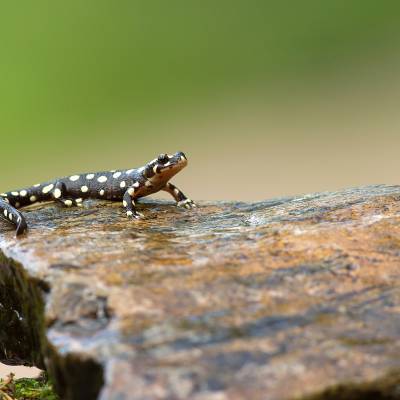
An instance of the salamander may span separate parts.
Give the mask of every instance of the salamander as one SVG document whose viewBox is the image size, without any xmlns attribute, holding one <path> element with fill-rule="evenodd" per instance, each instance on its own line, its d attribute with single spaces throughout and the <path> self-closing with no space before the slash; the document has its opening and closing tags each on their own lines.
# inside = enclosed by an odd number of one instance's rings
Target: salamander
<svg viewBox="0 0 400 400">
<path fill-rule="evenodd" d="M 26 220 L 18 209 L 39 202 L 55 201 L 67 207 L 76 206 L 82 206 L 82 202 L 86 199 L 102 199 L 112 201 L 122 201 L 127 217 L 133 219 L 139 219 L 145 217 L 135 209 L 135 201 L 139 198 L 153 194 L 161 190 L 170 193 L 180 207 L 185 207 L 189 209 L 196 207 L 195 203 L 184 195 L 182 191 L 168 181 L 188 164 L 188 160 L 183 152 L 178 152 L 172 155 L 162 154 L 142 167 L 125 170 L 116 170 L 78 174 L 34 185 L 30 187 L 0 194 L 0 212 L 3 217 L 16 226 L 16 236 L 23 234 L 27 228 Z"/>
</svg>

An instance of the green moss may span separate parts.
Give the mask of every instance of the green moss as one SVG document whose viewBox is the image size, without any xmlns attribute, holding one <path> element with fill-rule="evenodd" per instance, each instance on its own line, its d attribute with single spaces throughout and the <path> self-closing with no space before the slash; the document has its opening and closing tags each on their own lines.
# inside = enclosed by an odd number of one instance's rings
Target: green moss
<svg viewBox="0 0 400 400">
<path fill-rule="evenodd" d="M 12 373 L 6 380 L 0 380 L 0 398 L 6 400 L 14 399 L 17 400 L 29 400 L 33 399 L 42 400 L 58 400 L 59 398 L 54 392 L 51 383 L 44 374 L 37 379 L 29 379 L 25 378 L 14 380 Z"/>
</svg>

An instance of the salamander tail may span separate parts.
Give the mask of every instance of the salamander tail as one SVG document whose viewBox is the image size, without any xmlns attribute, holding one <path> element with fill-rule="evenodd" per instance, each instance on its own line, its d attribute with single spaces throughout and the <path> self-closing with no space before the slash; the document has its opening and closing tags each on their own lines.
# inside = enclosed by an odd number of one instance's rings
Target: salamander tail
<svg viewBox="0 0 400 400">
<path fill-rule="evenodd" d="M 17 226 L 16 232 L 16 236 L 22 235 L 27 229 L 27 224 L 24 217 L 21 214 L 21 218 L 20 221 Z"/>
<path fill-rule="evenodd" d="M 0 212 L 3 218 L 14 224 L 16 228 L 16 236 L 23 234 L 27 228 L 27 224 L 22 214 L 14 207 L 10 204 L 6 198 L 0 197 Z"/>
</svg>

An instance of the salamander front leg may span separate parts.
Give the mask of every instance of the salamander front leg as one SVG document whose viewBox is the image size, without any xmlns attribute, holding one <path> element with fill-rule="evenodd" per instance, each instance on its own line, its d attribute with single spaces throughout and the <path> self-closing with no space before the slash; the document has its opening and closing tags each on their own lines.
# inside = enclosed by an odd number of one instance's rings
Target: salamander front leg
<svg viewBox="0 0 400 400">
<path fill-rule="evenodd" d="M 135 219 L 139 219 L 145 217 L 140 213 L 136 210 L 135 203 L 133 195 L 134 191 L 134 188 L 130 188 L 124 193 L 123 200 L 123 206 L 125 207 L 126 211 L 126 215 L 130 218 Z"/>
<path fill-rule="evenodd" d="M 172 184 L 168 182 L 161 190 L 165 191 L 169 193 L 173 196 L 177 203 L 178 208 L 179 207 L 187 207 L 185 208 L 190 209 L 198 206 L 190 199 L 185 196 L 182 191 L 180 191 L 177 187 Z"/>
<path fill-rule="evenodd" d="M 54 200 L 55 200 L 60 203 L 66 207 L 77 206 L 82 206 L 82 198 L 76 198 L 78 199 L 67 197 L 66 194 L 66 188 L 65 184 L 61 182 L 57 182 L 54 188 L 51 193 Z"/>
</svg>

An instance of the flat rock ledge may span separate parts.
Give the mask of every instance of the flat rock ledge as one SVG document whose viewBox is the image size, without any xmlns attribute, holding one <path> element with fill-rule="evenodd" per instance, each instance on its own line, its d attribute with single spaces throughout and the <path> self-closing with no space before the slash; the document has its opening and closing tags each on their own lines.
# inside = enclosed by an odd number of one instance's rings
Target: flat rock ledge
<svg viewBox="0 0 400 400">
<path fill-rule="evenodd" d="M 128 222 L 119 204 L 89 202 L 82 208 L 66 209 L 54 204 L 41 205 L 25 211 L 30 228 L 28 235 L 15 239 L 12 226 L 0 221 L 0 361 L 10 364 L 21 363 L 39 366 L 48 370 L 62 399 L 140 400 L 155 399 L 235 400 L 240 399 L 400 399 L 400 187 L 379 185 L 251 203 L 233 202 L 201 203 L 196 210 L 177 209 L 171 202 L 143 201 L 139 207 L 148 219 Z"/>
</svg>

